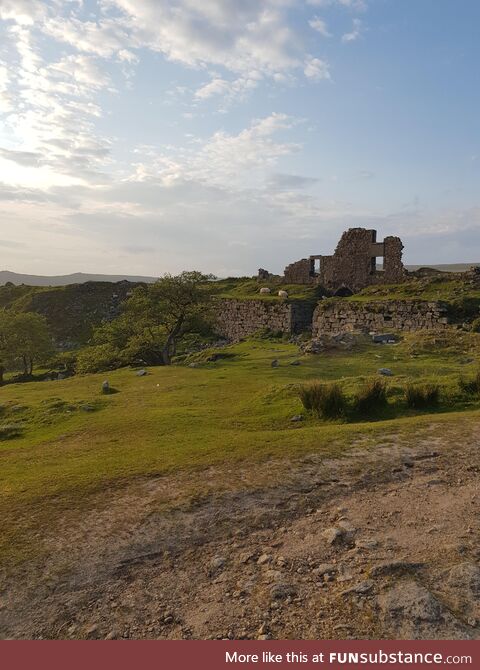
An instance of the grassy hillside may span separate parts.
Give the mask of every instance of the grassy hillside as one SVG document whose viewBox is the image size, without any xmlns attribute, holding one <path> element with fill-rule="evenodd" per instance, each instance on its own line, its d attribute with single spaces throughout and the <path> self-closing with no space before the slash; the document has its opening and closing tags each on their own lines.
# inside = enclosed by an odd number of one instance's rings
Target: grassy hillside
<svg viewBox="0 0 480 670">
<path fill-rule="evenodd" d="M 137 479 L 179 470 L 192 470 L 227 461 L 232 465 L 241 458 L 260 463 L 277 456 L 292 457 L 314 451 L 329 455 L 341 453 L 359 439 L 387 439 L 390 432 L 415 431 L 432 420 L 432 414 L 407 410 L 401 390 L 409 379 L 438 381 L 442 388 L 442 404 L 435 414 L 435 421 L 464 421 L 467 416 L 480 417 L 479 397 L 459 395 L 457 385 L 459 375 L 473 376 L 480 353 L 480 335 L 466 334 L 450 340 L 431 337 L 420 341 L 408 339 L 396 346 L 373 345 L 365 341 L 354 352 L 336 351 L 317 356 L 299 357 L 297 346 L 279 341 L 251 340 L 221 351 L 234 356 L 212 363 L 197 363 L 198 367 L 153 368 L 142 378 L 129 368 L 107 374 L 110 384 L 119 392 L 105 397 L 100 392 L 104 375 L 77 377 L 61 381 L 10 385 L 0 390 L 0 558 L 6 561 L 19 560 L 43 550 L 39 538 L 46 523 L 52 529 L 58 518 L 80 513 L 89 503 L 89 494 Z M 354 395 L 364 381 L 382 367 L 390 367 L 396 375 L 389 380 L 389 407 L 377 421 L 325 422 L 305 414 L 297 395 L 298 384 L 311 380 L 339 380 L 348 396 Z M 302 422 L 291 422 L 292 415 L 304 414 Z M 290 366 L 290 362 L 301 359 L 301 366 Z M 201 479 L 194 478 L 192 486 L 201 486 Z M 271 367 L 271 360 L 278 359 L 279 368 Z"/>
<path fill-rule="evenodd" d="M 136 285 L 127 283 L 89 282 L 82 284 L 54 287 L 0 286 L 0 308 L 33 311 L 46 316 L 49 327 L 57 343 L 68 349 L 87 343 L 91 337 L 94 327 L 120 314 L 123 302 Z M 444 276 L 420 278 L 396 285 L 382 285 L 370 287 L 346 299 L 355 302 L 411 298 L 427 300 L 443 300 L 449 304 L 451 315 L 460 322 L 476 318 L 480 312 L 480 290 L 456 277 L 449 278 Z M 251 278 L 231 278 L 215 281 L 212 285 L 217 298 L 232 298 L 244 300 L 260 300 L 268 302 L 279 302 L 285 300 L 277 295 L 280 289 L 287 291 L 289 301 L 301 300 L 316 303 L 321 296 L 321 289 L 308 285 L 283 285 L 272 282 L 259 282 Z M 271 293 L 266 295 L 258 293 L 261 287 L 270 287 Z"/>
<path fill-rule="evenodd" d="M 0 308 L 12 309 L 20 311 L 33 311 L 45 316 L 51 332 L 56 341 L 75 344 L 82 344 L 89 340 L 93 331 L 93 327 L 120 313 L 121 304 L 127 297 L 128 293 L 138 284 L 98 282 L 88 282 L 88 283 L 54 287 L 6 286 L 0 286 Z"/>
<path fill-rule="evenodd" d="M 439 300 L 450 302 L 465 298 L 480 299 L 480 287 L 475 287 L 457 278 L 450 279 L 441 275 L 440 276 L 417 279 L 412 279 L 404 283 L 393 285 L 380 285 L 368 287 L 348 298 L 348 300 L 357 301 L 408 299 Z"/>
</svg>

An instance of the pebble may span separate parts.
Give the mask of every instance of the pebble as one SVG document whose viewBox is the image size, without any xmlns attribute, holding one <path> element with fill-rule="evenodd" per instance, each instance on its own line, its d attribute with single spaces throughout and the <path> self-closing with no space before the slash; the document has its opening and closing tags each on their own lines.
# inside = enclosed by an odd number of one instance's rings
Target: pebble
<svg viewBox="0 0 480 670">
<path fill-rule="evenodd" d="M 271 589 L 270 593 L 271 597 L 275 600 L 279 600 L 286 599 L 296 594 L 296 589 L 292 586 L 288 584 L 275 584 Z"/>
<path fill-rule="evenodd" d="M 209 572 L 210 575 L 213 575 L 218 572 L 222 570 L 225 566 L 226 562 L 226 558 L 222 556 L 216 556 L 210 561 Z"/>
<path fill-rule="evenodd" d="M 327 542 L 327 543 L 331 545 L 338 544 L 342 542 L 344 538 L 345 532 L 343 529 L 332 527 L 333 528 L 328 528 L 323 531 L 322 535 Z"/>
<path fill-rule="evenodd" d="M 364 595 L 368 593 L 372 590 L 374 585 L 373 581 L 369 580 L 365 580 L 342 592 L 341 595 L 347 595 L 353 593 L 359 595 Z"/>
<path fill-rule="evenodd" d="M 355 547 L 362 549 L 366 549 L 368 550 L 376 548 L 379 544 L 378 541 L 374 540 L 356 540 L 355 543 Z"/>
<path fill-rule="evenodd" d="M 322 576 L 326 574 L 335 572 L 337 568 L 334 564 L 323 563 L 325 564 L 321 564 L 317 567 L 312 570 L 313 574 L 317 575 L 318 576 Z"/>
<path fill-rule="evenodd" d="M 262 565 L 269 562 L 270 561 L 270 557 L 268 554 L 264 553 L 258 558 L 257 563 L 258 565 Z"/>
<path fill-rule="evenodd" d="M 98 626 L 96 625 L 92 625 L 86 629 L 85 633 L 87 637 L 90 637 L 94 635 L 98 630 Z"/>
</svg>

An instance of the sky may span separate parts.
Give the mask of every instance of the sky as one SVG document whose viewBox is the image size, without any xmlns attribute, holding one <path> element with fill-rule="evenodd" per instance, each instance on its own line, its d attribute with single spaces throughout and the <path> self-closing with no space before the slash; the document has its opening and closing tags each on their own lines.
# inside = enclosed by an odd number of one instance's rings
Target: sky
<svg viewBox="0 0 480 670">
<path fill-rule="evenodd" d="M 476 0 L 111 0 L 0 0 L 0 269 L 39 274 L 82 272 L 153 275 L 195 269 L 221 276 L 254 275 L 259 267 L 280 273 L 286 264 L 312 254 L 332 254 L 342 230 L 357 226 L 376 228 L 379 239 L 391 234 L 403 237 L 406 263 L 480 262 L 480 2 Z"/>
</svg>

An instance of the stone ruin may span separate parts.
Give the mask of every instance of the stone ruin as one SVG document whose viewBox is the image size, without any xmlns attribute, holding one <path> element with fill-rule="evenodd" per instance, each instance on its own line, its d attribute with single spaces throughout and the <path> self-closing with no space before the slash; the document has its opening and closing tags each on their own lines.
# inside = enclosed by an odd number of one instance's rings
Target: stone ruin
<svg viewBox="0 0 480 670">
<path fill-rule="evenodd" d="M 376 231 L 362 228 L 353 228 L 344 232 L 333 255 L 328 256 L 320 255 L 312 255 L 308 258 L 302 259 L 287 266 L 284 272 L 284 279 L 285 283 L 306 284 L 318 284 L 330 291 L 347 291 L 354 292 L 373 284 L 390 283 L 400 283 L 405 279 L 406 273 L 402 261 L 402 255 L 403 245 L 400 238 L 391 236 L 378 243 Z M 377 269 L 377 258 L 383 258 L 383 269 Z"/>
</svg>

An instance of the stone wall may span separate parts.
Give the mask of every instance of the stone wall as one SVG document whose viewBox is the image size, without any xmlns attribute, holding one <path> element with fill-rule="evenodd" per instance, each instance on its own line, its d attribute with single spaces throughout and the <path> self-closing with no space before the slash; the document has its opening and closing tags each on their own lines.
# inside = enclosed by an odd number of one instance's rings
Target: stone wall
<svg viewBox="0 0 480 670">
<path fill-rule="evenodd" d="M 448 327 L 449 322 L 446 305 L 440 301 L 432 302 L 417 300 L 407 300 L 359 302 L 342 300 L 335 301 L 327 300 L 318 304 L 313 315 L 312 333 L 314 337 L 324 334 L 335 334 L 347 332 L 377 332 L 431 330 L 439 330 Z"/>
<path fill-rule="evenodd" d="M 272 331 L 290 334 L 296 334 L 311 328 L 314 305 L 307 302 L 295 301 L 289 302 L 278 300 L 254 300 L 220 299 L 216 307 L 216 331 L 220 335 L 234 341 L 244 337 L 248 337 L 261 329 L 266 328 Z"/>
<path fill-rule="evenodd" d="M 315 275 L 314 262 L 310 259 L 302 259 L 287 266 L 284 271 L 284 281 L 288 284 L 307 284 L 315 282 Z"/>
<path fill-rule="evenodd" d="M 376 231 L 359 228 L 353 228 L 343 233 L 333 256 L 320 256 L 320 270 L 318 280 L 321 285 L 330 290 L 335 290 L 342 286 L 347 286 L 351 291 L 356 291 L 373 284 L 382 283 L 400 283 L 405 279 L 405 273 L 402 258 L 403 245 L 399 237 L 387 237 L 381 242 L 377 242 Z M 383 258 L 383 270 L 376 271 L 376 258 Z"/>
</svg>

